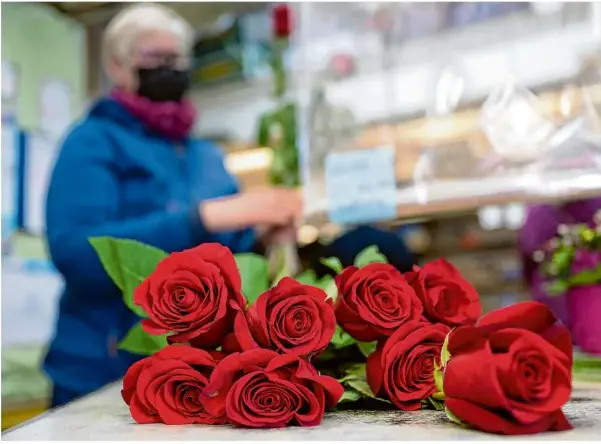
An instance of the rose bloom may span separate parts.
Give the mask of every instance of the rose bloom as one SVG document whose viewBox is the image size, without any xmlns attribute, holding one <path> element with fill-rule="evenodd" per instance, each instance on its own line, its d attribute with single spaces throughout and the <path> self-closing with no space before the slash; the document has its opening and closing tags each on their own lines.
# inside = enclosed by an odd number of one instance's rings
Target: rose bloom
<svg viewBox="0 0 601 444">
<path fill-rule="evenodd" d="M 224 351 L 237 351 L 264 348 L 308 358 L 324 352 L 336 330 L 336 319 L 332 301 L 323 290 L 313 286 L 302 284 L 291 278 L 284 277 L 276 286 L 262 294 L 249 308 L 247 312 L 240 311 L 235 320 L 234 331 L 224 342 Z"/>
<path fill-rule="evenodd" d="M 303 426 L 314 426 L 321 423 L 326 408 L 331 408 L 337 403 L 344 391 L 342 385 L 333 378 L 319 374 L 309 362 L 292 355 L 281 355 L 274 351 L 263 349 L 255 349 L 245 352 L 232 354 L 223 359 L 216 368 L 204 393 L 203 400 L 206 410 L 216 417 L 226 416 L 230 423 L 243 427 L 268 428 L 282 427 L 292 424 Z"/>
<path fill-rule="evenodd" d="M 368 383 L 373 393 L 380 397 L 388 399 L 401 410 L 417 410 L 421 408 L 421 401 L 426 399 L 437 391 L 434 380 L 435 363 L 440 366 L 441 350 L 445 339 L 450 330 L 447 326 L 440 324 L 431 324 L 419 321 L 412 321 L 402 325 L 390 338 L 379 343 L 377 350 L 368 357 L 366 369 Z"/>
<path fill-rule="evenodd" d="M 134 302 L 143 308 L 150 318 L 141 321 L 144 330 L 151 334 L 160 335 L 167 333 L 175 333 L 168 337 L 170 342 L 187 342 L 200 348 L 209 348 L 219 345 L 224 336 L 231 330 L 236 307 L 245 307 L 246 302 L 241 292 L 241 280 L 234 257 L 228 248 L 216 243 L 207 243 L 195 248 L 172 254 L 159 263 L 154 272 L 137 287 L 134 293 Z"/>
<path fill-rule="evenodd" d="M 389 336 L 403 324 L 409 321 L 421 319 L 422 311 L 422 306 L 413 289 L 407 282 L 401 273 L 390 264 L 373 263 L 361 268 L 353 266 L 348 267 L 336 276 L 335 280 L 338 290 L 338 295 L 335 305 L 336 318 L 342 329 L 358 341 L 370 342 Z"/>
<path fill-rule="evenodd" d="M 570 334 L 565 326 L 556 324 L 556 318 L 546 305 L 536 302 L 524 302 L 494 311 L 482 317 L 475 327 L 460 327 L 451 333 L 448 344 L 451 357 L 445 368 L 443 386 L 446 397 L 446 406 L 453 414 L 469 426 L 486 432 L 510 435 L 539 433 L 549 431 L 567 430 L 572 428 L 560 408 L 570 399 L 572 368 L 572 343 Z"/>
<path fill-rule="evenodd" d="M 208 382 L 210 376 L 217 363 L 217 354 L 182 345 L 170 345 L 156 353 L 133 364 L 128 370 L 123 380 L 122 397 L 130 409 L 131 415 L 136 422 L 141 424 L 154 423 L 162 423 L 172 425 L 195 424 L 225 424 L 225 416 L 218 417 L 207 413 L 202 402 L 202 393 Z"/>
<path fill-rule="evenodd" d="M 289 37 L 292 31 L 292 16 L 291 11 L 289 5 L 283 4 L 274 7 L 272 11 L 272 16 L 274 31 L 274 35 L 280 38 L 284 37 Z"/>
<path fill-rule="evenodd" d="M 464 325 L 474 325 L 481 313 L 481 306 L 478 293 L 474 288 L 460 273 L 454 266 L 444 259 L 438 259 L 426 264 L 422 267 L 414 267 L 415 271 L 406 273 L 405 276 L 415 291 L 422 303 L 425 317 L 432 323 L 442 323 L 452 327 Z"/>
</svg>

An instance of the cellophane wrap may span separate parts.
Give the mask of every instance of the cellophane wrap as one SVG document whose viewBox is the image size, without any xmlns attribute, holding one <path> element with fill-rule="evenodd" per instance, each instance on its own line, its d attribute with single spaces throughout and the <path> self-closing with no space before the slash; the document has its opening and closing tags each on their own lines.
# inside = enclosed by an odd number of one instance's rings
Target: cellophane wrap
<svg viewBox="0 0 601 444">
<path fill-rule="evenodd" d="M 567 4 L 553 9 L 536 8 L 528 3 L 498 4 L 473 4 L 471 10 L 463 3 L 302 3 L 295 6 L 298 19 L 292 47 L 293 81 L 299 104 L 299 142 L 307 215 L 325 214 L 332 221 L 358 223 L 395 217 L 392 208 L 418 214 L 431 208 L 475 207 L 482 204 L 555 199 L 577 199 L 601 193 L 601 76 L 600 47 L 591 16 L 594 4 Z"/>
</svg>

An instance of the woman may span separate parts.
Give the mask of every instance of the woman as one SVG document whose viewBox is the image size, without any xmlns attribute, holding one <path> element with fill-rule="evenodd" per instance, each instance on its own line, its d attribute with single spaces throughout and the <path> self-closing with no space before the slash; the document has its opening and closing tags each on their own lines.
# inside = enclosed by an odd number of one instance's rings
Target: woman
<svg viewBox="0 0 601 444">
<path fill-rule="evenodd" d="M 538 269 L 538 265 L 533 259 L 534 252 L 540 249 L 550 240 L 556 236 L 559 225 L 564 224 L 587 224 L 592 222 L 596 212 L 601 209 L 601 197 L 578 201 L 556 206 L 548 205 L 533 205 L 528 210 L 526 221 L 519 234 L 519 244 L 524 264 L 525 279 L 531 290 L 531 296 L 536 300 L 547 304 L 555 314 L 569 328 L 571 324 L 568 314 L 564 296 L 549 296 L 544 288 L 545 282 Z"/>
<path fill-rule="evenodd" d="M 184 98 L 188 89 L 192 31 L 187 23 L 168 8 L 151 4 L 138 4 L 124 10 L 112 20 L 105 32 L 104 61 L 107 74 L 114 84 L 112 95 L 95 103 L 86 118 L 73 129 L 66 139 L 53 173 L 47 199 L 47 236 L 50 255 L 65 282 L 55 333 L 43 367 L 54 383 L 52 405 L 56 406 L 91 392 L 122 376 L 137 357 L 118 350 L 118 342 L 139 319 L 123 305 L 120 293 L 104 271 L 88 241 L 91 236 L 108 236 L 133 239 L 159 247 L 169 252 L 187 249 L 204 242 L 220 242 L 235 252 L 250 251 L 256 243 L 255 229 L 265 234 L 262 239 L 273 239 L 276 233 L 288 233 L 303 209 L 300 199 L 294 191 L 273 188 L 254 192 L 240 192 L 234 178 L 225 170 L 223 154 L 211 143 L 189 137 L 195 118 L 195 108 Z"/>
</svg>

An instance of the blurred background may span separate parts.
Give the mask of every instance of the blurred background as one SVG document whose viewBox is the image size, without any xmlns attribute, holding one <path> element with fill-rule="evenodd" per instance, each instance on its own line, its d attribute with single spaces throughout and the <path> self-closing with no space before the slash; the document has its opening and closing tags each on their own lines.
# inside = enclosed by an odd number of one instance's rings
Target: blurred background
<svg viewBox="0 0 601 444">
<path fill-rule="evenodd" d="M 353 246 L 368 243 L 361 230 L 367 226 L 393 235 L 407 247 L 410 264 L 444 255 L 478 288 L 485 311 L 532 297 L 518 240 L 531 199 L 582 200 L 601 196 L 599 146 L 601 99 L 601 4 L 588 2 L 320 3 L 290 4 L 295 25 L 282 59 L 289 80 L 286 92 L 274 98 L 271 60 L 273 2 L 169 2 L 169 6 L 190 22 L 195 31 L 191 97 L 199 112 L 194 133 L 217 143 L 226 152 L 227 167 L 247 190 L 276 182 L 304 186 L 306 220 L 297 233 L 302 266 L 313 268 L 329 244 L 351 230 Z M 40 368 L 45 348 L 52 336 L 62 281 L 48 259 L 45 244 L 44 207 L 49 177 L 65 133 L 93 102 L 111 89 L 101 65 L 101 39 L 107 23 L 125 4 L 118 2 L 2 2 L 2 424 L 3 430 L 46 409 L 51 386 Z M 266 132 L 271 111 L 286 100 L 296 106 L 293 149 L 301 151 L 294 165 L 277 169 L 278 145 Z M 393 196 L 364 218 L 335 206 L 360 186 L 377 188 L 383 195 L 392 189 Z M 359 173 L 333 173 L 334 154 L 375 149 Z M 374 178 L 385 177 L 390 169 L 392 185 L 373 185 Z"/>
</svg>

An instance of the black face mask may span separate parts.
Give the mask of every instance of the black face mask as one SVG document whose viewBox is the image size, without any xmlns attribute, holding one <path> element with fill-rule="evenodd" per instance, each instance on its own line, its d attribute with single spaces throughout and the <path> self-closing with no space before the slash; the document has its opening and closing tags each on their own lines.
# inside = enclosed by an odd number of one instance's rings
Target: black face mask
<svg viewBox="0 0 601 444">
<path fill-rule="evenodd" d="M 181 100 L 188 89 L 190 85 L 189 72 L 177 70 L 165 66 L 161 66 L 156 68 L 139 68 L 137 72 L 139 81 L 138 94 L 154 102 L 175 101 L 177 102 Z"/>
</svg>

